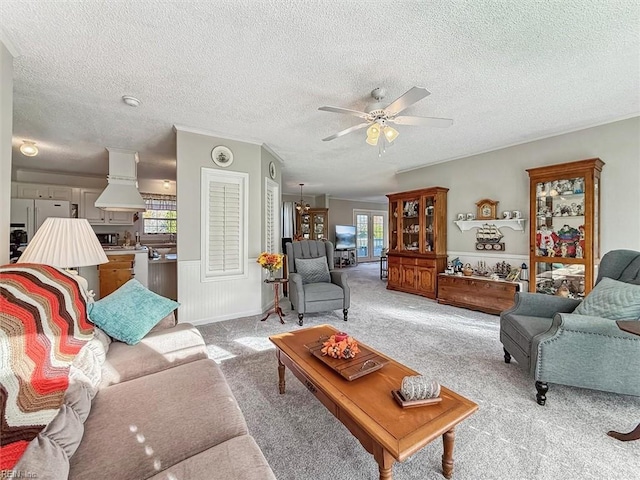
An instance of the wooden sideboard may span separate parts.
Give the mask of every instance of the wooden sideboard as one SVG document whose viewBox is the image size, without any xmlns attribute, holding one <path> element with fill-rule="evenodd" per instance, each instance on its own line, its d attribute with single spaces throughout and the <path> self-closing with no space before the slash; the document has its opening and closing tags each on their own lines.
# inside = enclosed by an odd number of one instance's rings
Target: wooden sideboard
<svg viewBox="0 0 640 480">
<path fill-rule="evenodd" d="M 487 278 L 474 276 L 460 276 L 444 274 L 438 274 L 438 303 L 446 304 L 481 311 L 487 313 L 499 315 L 504 310 L 513 307 L 515 293 L 520 290 L 520 284 L 501 280 L 492 280 Z"/>
</svg>

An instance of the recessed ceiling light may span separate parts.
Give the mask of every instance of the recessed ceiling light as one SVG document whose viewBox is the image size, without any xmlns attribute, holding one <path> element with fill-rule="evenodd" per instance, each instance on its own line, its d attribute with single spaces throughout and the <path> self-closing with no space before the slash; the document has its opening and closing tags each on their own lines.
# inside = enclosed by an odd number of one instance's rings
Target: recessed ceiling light
<svg viewBox="0 0 640 480">
<path fill-rule="evenodd" d="M 141 104 L 140 100 L 132 96 L 131 96 L 126 95 L 122 97 L 123 102 L 128 105 L 132 107 L 137 107 Z"/>
<path fill-rule="evenodd" d="M 20 145 L 20 150 L 23 155 L 30 157 L 36 156 L 37 155 L 39 151 L 34 142 L 28 141 L 25 140 L 21 146 Z"/>
</svg>

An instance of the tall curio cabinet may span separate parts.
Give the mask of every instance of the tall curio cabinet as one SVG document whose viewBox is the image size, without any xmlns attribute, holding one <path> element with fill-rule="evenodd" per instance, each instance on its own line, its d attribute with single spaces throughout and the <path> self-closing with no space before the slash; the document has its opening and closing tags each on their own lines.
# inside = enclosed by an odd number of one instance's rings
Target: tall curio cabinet
<svg viewBox="0 0 640 480">
<path fill-rule="evenodd" d="M 389 202 L 389 241 L 388 264 L 388 289 L 412 293 L 436 299 L 438 274 L 445 270 L 447 258 L 446 245 L 446 232 L 447 188 L 439 187 L 432 187 L 423 189 L 391 194 L 387 195 Z"/>
<path fill-rule="evenodd" d="M 530 180 L 530 218 L 536 221 L 531 223 L 530 240 L 530 291 L 534 292 L 578 298 L 582 298 L 591 291 L 597 275 L 597 269 L 600 259 L 600 177 L 604 163 L 598 158 L 536 168 L 528 169 Z"/>
<path fill-rule="evenodd" d="M 328 220 L 328 208 L 311 208 L 305 213 L 297 214 L 297 231 L 302 239 L 325 240 L 328 238 L 328 229 L 329 225 Z"/>
</svg>

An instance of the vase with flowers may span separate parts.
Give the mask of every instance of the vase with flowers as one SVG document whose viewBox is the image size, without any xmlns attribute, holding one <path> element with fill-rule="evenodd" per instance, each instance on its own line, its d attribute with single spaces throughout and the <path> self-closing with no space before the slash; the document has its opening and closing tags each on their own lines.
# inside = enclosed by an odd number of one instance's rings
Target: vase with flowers
<svg viewBox="0 0 640 480">
<path fill-rule="evenodd" d="M 274 272 L 281 269 L 283 265 L 283 255 L 278 253 L 262 252 L 256 261 L 267 271 L 267 281 L 274 281 Z"/>
</svg>

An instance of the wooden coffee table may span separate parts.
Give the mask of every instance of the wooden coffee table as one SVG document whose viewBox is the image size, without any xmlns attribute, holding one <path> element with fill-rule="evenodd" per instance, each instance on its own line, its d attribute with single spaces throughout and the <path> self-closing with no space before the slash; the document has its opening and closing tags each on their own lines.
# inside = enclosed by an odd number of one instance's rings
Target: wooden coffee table
<svg viewBox="0 0 640 480">
<path fill-rule="evenodd" d="M 454 429 L 456 425 L 476 411 L 478 407 L 475 403 L 444 387 L 441 388 L 441 403 L 413 408 L 402 408 L 394 401 L 391 391 L 399 389 L 403 378 L 418 373 L 367 346 L 370 350 L 389 361 L 382 368 L 352 381 L 348 381 L 311 354 L 305 346 L 317 342 L 320 337 L 333 335 L 338 330 L 328 325 L 321 325 L 272 336 L 270 340 L 275 344 L 278 361 L 279 385 L 280 394 L 285 394 L 285 365 L 328 410 L 346 426 L 378 463 L 381 480 L 392 480 L 392 465 L 397 461 L 403 461 L 439 436 L 443 437 L 444 450 L 442 458 L 443 475 L 450 479 L 453 472 Z"/>
</svg>

